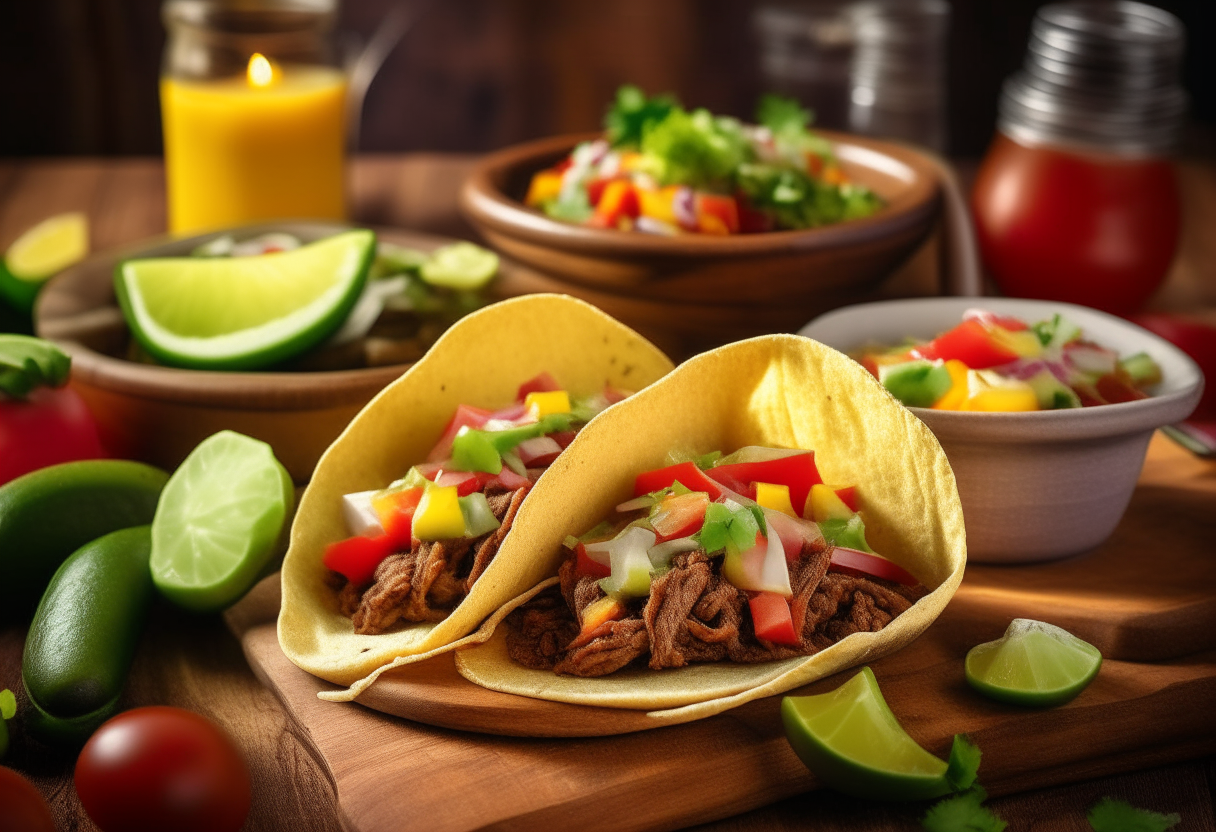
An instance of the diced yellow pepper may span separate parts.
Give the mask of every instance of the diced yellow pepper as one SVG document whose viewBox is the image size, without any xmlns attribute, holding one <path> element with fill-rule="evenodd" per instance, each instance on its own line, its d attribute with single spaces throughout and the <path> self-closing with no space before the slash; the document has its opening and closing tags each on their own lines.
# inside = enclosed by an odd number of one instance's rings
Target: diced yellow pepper
<svg viewBox="0 0 1216 832">
<path fill-rule="evenodd" d="M 793 509 L 789 493 L 789 486 L 782 484 L 774 484 L 759 482 L 756 485 L 756 501 L 760 506 L 778 511 L 793 517 L 798 516 Z"/>
<path fill-rule="evenodd" d="M 1039 409 L 1037 396 L 1031 385 L 1016 380 L 998 379 L 981 371 L 968 371 L 969 396 L 961 409 L 970 411 L 1001 412 L 1035 411 Z"/>
<path fill-rule="evenodd" d="M 555 199 L 559 196 L 562 185 L 562 174 L 552 171 L 541 171 L 533 176 L 525 200 L 527 206 L 538 207 L 550 200 Z"/>
<path fill-rule="evenodd" d="M 619 169 L 623 172 L 628 172 L 638 168 L 643 158 L 642 154 L 638 152 L 628 151 L 620 154 Z"/>
<path fill-rule="evenodd" d="M 952 383 L 950 389 L 931 408 L 942 410 L 961 410 L 969 396 L 968 368 L 961 360 L 951 359 L 945 362 L 945 366 L 950 375 Z"/>
<path fill-rule="evenodd" d="M 998 326 L 989 329 L 990 337 L 998 344 L 1024 358 L 1034 358 L 1040 356 L 1042 352 L 1042 344 L 1037 335 L 1030 330 L 1012 331 Z"/>
<path fill-rule="evenodd" d="M 413 536 L 421 540 L 437 540 L 463 537 L 465 530 L 465 521 L 459 505 L 458 490 L 456 486 L 426 488 L 413 518 Z"/>
<path fill-rule="evenodd" d="M 571 409 L 568 393 L 564 391 L 551 391 L 547 392 L 534 392 L 528 393 L 525 399 L 525 407 L 532 416 L 537 419 L 553 414 L 569 413 Z"/>
<path fill-rule="evenodd" d="M 658 190 L 638 188 L 636 192 L 639 202 L 639 208 L 641 215 L 673 225 L 677 224 L 673 206 L 675 193 L 679 189 L 671 185 Z"/>
<path fill-rule="evenodd" d="M 808 498 L 808 506 L 810 518 L 816 522 L 821 522 L 831 519 L 841 519 L 846 520 L 854 516 L 855 512 L 850 509 L 831 487 L 825 484 L 814 484 L 811 489 Z"/>
</svg>

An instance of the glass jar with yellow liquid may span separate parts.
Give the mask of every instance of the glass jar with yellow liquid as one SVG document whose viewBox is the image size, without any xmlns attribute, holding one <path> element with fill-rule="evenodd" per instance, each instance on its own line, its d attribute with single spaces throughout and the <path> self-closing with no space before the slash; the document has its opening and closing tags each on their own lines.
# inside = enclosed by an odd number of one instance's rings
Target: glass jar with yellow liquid
<svg viewBox="0 0 1216 832">
<path fill-rule="evenodd" d="M 345 165 L 347 105 L 347 78 L 337 65 L 329 42 L 335 16 L 335 0 L 167 0 L 162 9 L 168 36 L 161 82 L 161 92 L 170 232 L 189 233 L 266 220 L 300 218 L 340 220 L 346 218 Z"/>
</svg>

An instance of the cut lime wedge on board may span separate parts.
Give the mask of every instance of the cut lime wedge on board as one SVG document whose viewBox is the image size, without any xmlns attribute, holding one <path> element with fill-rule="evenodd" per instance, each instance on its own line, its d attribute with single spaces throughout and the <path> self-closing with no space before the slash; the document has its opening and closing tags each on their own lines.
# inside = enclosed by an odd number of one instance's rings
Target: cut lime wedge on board
<svg viewBox="0 0 1216 832">
<path fill-rule="evenodd" d="M 32 310 L 33 303 L 41 287 L 51 276 L 84 258 L 88 251 L 88 219 L 83 213 L 73 212 L 53 216 L 28 229 L 10 245 L 0 266 L 0 295 L 16 309 L 28 315 Z"/>
<path fill-rule="evenodd" d="M 887 800 L 914 800 L 931 798 L 947 794 L 956 789 L 948 776 L 948 764 L 926 751 L 903 730 L 885 701 L 872 671 L 867 667 L 832 692 L 811 696 L 783 698 L 781 711 L 787 737 L 796 753 L 812 772 L 829 786 L 843 792 L 868 799 Z"/>
<path fill-rule="evenodd" d="M 375 250 L 375 235 L 369 230 L 352 230 L 286 252 L 240 257 L 187 257 L 134 259 L 120 263 L 115 274 L 115 291 L 133 335 L 150 354 L 166 364 L 197 369 L 258 369 L 297 355 L 325 339 L 339 327 L 361 294 Z"/>
<path fill-rule="evenodd" d="M 459 242 L 435 250 L 420 266 L 420 276 L 428 284 L 452 289 L 469 291 L 481 288 L 493 278 L 499 267 L 499 258 L 494 252 L 468 242 Z"/>
<path fill-rule="evenodd" d="M 965 673 L 968 683 L 980 693 L 998 701 L 1014 704 L 1041 707 L 1064 703 L 1078 695 L 1098 673 L 1102 662 L 1101 653 L 1094 646 L 1051 624 L 1027 619 L 1014 619 L 1001 639 L 977 645 L 968 652 L 965 661 Z"/>
<path fill-rule="evenodd" d="M 237 600 L 252 586 L 273 554 L 292 507 L 295 492 L 290 478 L 268 444 L 232 431 L 222 431 L 201 442 L 171 477 L 162 492 L 152 524 L 151 569 L 155 585 L 172 603 L 202 613 L 220 610 Z"/>
</svg>

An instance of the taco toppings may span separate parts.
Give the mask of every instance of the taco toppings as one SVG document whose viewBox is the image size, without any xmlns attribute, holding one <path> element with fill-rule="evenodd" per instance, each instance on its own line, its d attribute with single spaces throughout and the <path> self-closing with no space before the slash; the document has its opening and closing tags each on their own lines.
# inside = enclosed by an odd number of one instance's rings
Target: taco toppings
<svg viewBox="0 0 1216 832">
<path fill-rule="evenodd" d="M 531 486 L 572 440 L 580 427 L 602 410 L 627 395 L 609 386 L 592 396 L 572 397 L 546 372 L 520 385 L 516 403 L 497 412 L 460 404 L 426 461 L 412 466 L 405 476 L 383 489 L 348 494 L 343 497 L 343 512 L 351 537 L 327 545 L 323 556 L 340 608 L 360 634 L 382 634 L 399 623 L 437 621 L 447 616 L 493 560 Z"/>
<path fill-rule="evenodd" d="M 567 537 L 558 583 L 512 614 L 506 642 L 510 658 L 526 667 L 585 677 L 606 675 L 631 664 L 645 662 L 652 669 L 683 667 L 689 663 L 725 660 L 748 663 L 810 655 L 855 632 L 877 632 L 928 592 L 909 572 L 877 554 L 868 545 L 856 486 L 832 487 L 821 482 L 812 451 L 746 447 L 724 458 L 717 453 L 637 475 L 634 498 L 618 505 L 616 514 L 578 538 Z"/>
</svg>

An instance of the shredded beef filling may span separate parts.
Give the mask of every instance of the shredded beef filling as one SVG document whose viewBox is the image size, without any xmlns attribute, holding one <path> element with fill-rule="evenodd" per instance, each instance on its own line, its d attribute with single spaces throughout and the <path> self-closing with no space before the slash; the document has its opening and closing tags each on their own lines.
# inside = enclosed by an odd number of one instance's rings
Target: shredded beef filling
<svg viewBox="0 0 1216 832">
<path fill-rule="evenodd" d="M 905 587 L 878 579 L 828 571 L 831 549 L 806 547 L 790 567 L 792 620 L 800 642 L 798 646 L 776 645 L 756 636 L 749 615 L 744 613 L 747 595 L 720 575 L 721 559 L 709 559 L 702 550 L 675 556 L 667 572 L 652 579 L 650 596 L 616 620 L 608 621 L 579 638 L 586 608 L 604 595 L 596 579 L 576 574 L 574 558 L 568 558 L 560 568 L 560 587 L 547 591 L 512 613 L 508 620 L 507 644 L 510 657 L 527 667 L 583 677 L 604 675 L 631 664 L 646 664 L 653 669 L 681 667 L 690 663 L 723 660 L 750 663 L 814 654 L 852 633 L 878 631 L 928 591 L 923 587 Z"/>
<path fill-rule="evenodd" d="M 500 524 L 498 529 L 480 538 L 416 542 L 411 551 L 393 554 L 380 563 L 370 584 L 364 587 L 355 586 L 336 573 L 330 578 L 337 584 L 339 610 L 351 618 L 356 632 L 362 634 L 380 634 L 400 623 L 434 621 L 446 617 L 490 564 L 509 530 L 529 487 L 513 490 L 486 490 L 487 502 Z"/>
</svg>

